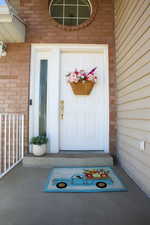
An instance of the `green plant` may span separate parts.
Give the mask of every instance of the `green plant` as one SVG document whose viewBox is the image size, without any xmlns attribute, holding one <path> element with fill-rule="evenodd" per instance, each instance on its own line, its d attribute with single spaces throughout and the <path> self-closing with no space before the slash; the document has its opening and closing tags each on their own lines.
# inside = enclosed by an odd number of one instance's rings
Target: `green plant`
<svg viewBox="0 0 150 225">
<path fill-rule="evenodd" d="M 48 140 L 49 139 L 45 136 L 35 136 L 37 137 L 32 137 L 31 142 L 30 140 L 30 144 L 36 145 L 40 145 L 47 144 Z"/>
</svg>

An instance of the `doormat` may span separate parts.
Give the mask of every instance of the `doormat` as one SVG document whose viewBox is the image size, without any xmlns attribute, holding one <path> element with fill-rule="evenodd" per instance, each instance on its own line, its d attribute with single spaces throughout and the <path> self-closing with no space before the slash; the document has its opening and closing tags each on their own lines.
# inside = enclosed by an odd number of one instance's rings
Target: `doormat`
<svg viewBox="0 0 150 225">
<path fill-rule="evenodd" d="M 45 187 L 44 191 L 47 192 L 110 192 L 123 191 L 127 191 L 127 189 L 115 173 L 111 167 L 78 167 L 77 168 L 73 167 L 53 168 L 48 179 L 48 183 Z"/>
</svg>

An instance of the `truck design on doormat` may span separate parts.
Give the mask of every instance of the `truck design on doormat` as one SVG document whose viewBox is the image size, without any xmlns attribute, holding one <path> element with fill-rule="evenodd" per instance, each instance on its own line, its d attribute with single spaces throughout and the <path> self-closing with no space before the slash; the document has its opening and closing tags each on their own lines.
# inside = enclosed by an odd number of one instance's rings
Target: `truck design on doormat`
<svg viewBox="0 0 150 225">
<path fill-rule="evenodd" d="M 110 176 L 109 175 L 109 171 L 108 171 L 104 169 L 87 169 L 82 171 L 84 172 L 80 174 L 75 174 L 73 175 L 69 178 L 58 177 L 54 179 L 53 179 L 52 183 L 54 186 L 55 184 L 57 188 L 62 189 L 68 187 L 66 186 L 77 185 L 95 185 L 99 188 L 106 188 L 107 186 L 107 184 L 112 184 L 113 182 Z"/>
</svg>

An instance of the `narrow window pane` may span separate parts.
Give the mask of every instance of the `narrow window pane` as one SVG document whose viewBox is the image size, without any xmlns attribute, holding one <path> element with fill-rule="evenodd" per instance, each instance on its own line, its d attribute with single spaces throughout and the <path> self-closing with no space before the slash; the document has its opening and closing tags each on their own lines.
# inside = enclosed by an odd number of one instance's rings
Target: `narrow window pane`
<svg viewBox="0 0 150 225">
<path fill-rule="evenodd" d="M 65 4 L 77 4 L 77 0 L 65 0 Z"/>
<path fill-rule="evenodd" d="M 63 17 L 63 6 L 59 5 L 61 6 L 53 6 L 51 12 L 53 17 Z"/>
<path fill-rule="evenodd" d="M 78 0 L 78 4 L 81 5 L 89 5 L 89 2 L 86 0 Z"/>
<path fill-rule="evenodd" d="M 79 6 L 79 18 L 82 17 L 80 18 L 86 17 L 84 18 L 89 18 L 90 16 L 90 10 L 88 6 Z"/>
<path fill-rule="evenodd" d="M 43 135 L 42 136 L 46 135 L 46 120 L 47 114 L 46 116 L 47 110 L 47 73 L 48 61 L 46 60 L 41 60 L 40 67 L 40 83 L 39 87 L 40 85 L 39 96 L 39 135 Z"/>
<path fill-rule="evenodd" d="M 76 18 L 77 16 L 77 6 L 65 6 L 65 17 L 67 17 Z"/>
<path fill-rule="evenodd" d="M 77 25 L 77 20 L 75 19 L 66 19 L 65 17 L 64 24 L 65 25 L 69 26 L 73 26 Z"/>
<path fill-rule="evenodd" d="M 63 4 L 64 0 L 55 0 L 54 3 L 55 4 Z"/>
</svg>

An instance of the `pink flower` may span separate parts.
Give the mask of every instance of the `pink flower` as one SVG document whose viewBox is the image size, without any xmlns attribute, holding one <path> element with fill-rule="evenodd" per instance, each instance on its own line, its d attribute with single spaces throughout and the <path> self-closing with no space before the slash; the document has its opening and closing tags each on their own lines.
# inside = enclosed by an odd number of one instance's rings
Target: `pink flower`
<svg viewBox="0 0 150 225">
<path fill-rule="evenodd" d="M 79 79 L 78 75 L 74 72 L 70 73 L 70 76 L 68 78 L 68 82 L 73 82 L 77 83 L 79 80 Z"/>
<path fill-rule="evenodd" d="M 67 75 L 68 81 L 68 82 L 72 83 L 73 82 L 78 83 L 79 81 L 83 81 L 87 80 L 95 82 L 97 81 L 97 77 L 95 76 L 95 72 L 96 68 L 93 69 L 88 73 L 85 72 L 85 70 L 82 70 L 78 71 L 77 69 L 73 72 L 72 72 Z"/>
</svg>

